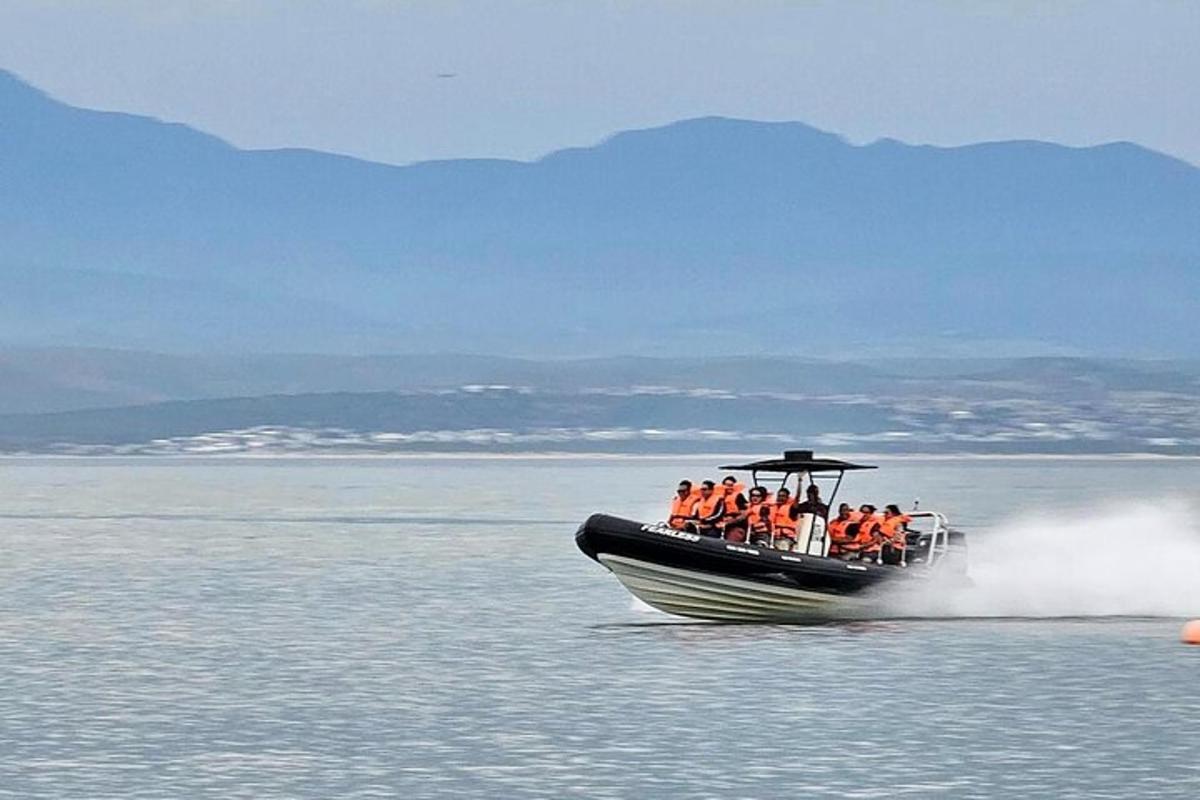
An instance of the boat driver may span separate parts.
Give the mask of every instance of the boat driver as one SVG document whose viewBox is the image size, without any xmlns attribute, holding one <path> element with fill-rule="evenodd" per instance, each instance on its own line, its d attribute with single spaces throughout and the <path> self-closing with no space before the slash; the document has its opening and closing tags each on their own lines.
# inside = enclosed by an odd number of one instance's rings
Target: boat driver
<svg viewBox="0 0 1200 800">
<path fill-rule="evenodd" d="M 798 504 L 798 512 L 801 514 L 812 514 L 823 519 L 827 517 L 829 510 L 828 505 L 823 502 L 820 496 L 820 489 L 815 482 L 808 486 L 806 493 L 806 501 Z"/>
</svg>

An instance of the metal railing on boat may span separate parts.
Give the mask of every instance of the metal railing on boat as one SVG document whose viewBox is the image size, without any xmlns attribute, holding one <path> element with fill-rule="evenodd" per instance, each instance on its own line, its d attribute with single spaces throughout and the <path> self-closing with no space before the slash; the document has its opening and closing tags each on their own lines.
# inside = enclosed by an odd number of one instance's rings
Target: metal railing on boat
<svg viewBox="0 0 1200 800">
<path fill-rule="evenodd" d="M 931 521 L 932 527 L 929 533 L 929 545 L 924 566 L 930 570 L 949 550 L 949 536 L 950 530 L 947 517 L 940 512 L 915 510 L 906 513 L 910 520 L 927 519 Z M 908 549 L 907 544 L 901 551 L 901 559 L 900 566 L 907 566 L 907 555 Z M 882 549 L 876 560 L 876 564 L 883 564 Z M 923 531 L 920 536 L 924 537 Z"/>
</svg>

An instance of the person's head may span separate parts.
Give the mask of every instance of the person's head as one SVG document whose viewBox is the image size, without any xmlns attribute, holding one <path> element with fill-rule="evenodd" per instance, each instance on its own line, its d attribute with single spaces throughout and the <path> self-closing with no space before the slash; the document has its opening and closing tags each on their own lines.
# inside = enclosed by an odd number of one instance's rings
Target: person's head
<svg viewBox="0 0 1200 800">
<path fill-rule="evenodd" d="M 890 517 L 894 516 L 898 516 L 901 514 L 900 510 L 896 504 L 890 504 L 885 507 L 885 516 Z"/>
<path fill-rule="evenodd" d="M 729 475 L 722 479 L 722 484 L 726 490 L 732 491 L 737 483 L 735 476 Z"/>
<path fill-rule="evenodd" d="M 703 497 L 707 497 L 711 495 L 715 487 L 714 481 L 706 480 L 701 483 L 700 492 Z"/>
<path fill-rule="evenodd" d="M 859 510 L 862 514 L 867 515 L 871 515 L 875 513 L 876 507 L 870 504 L 862 504 Z"/>
<path fill-rule="evenodd" d="M 767 496 L 767 492 L 763 487 L 755 486 L 749 492 L 749 498 L 751 503 L 760 503 L 765 501 Z"/>
<path fill-rule="evenodd" d="M 851 508 L 848 503 L 843 502 L 839 506 L 838 511 L 838 515 L 840 519 L 846 519 L 850 517 L 851 513 Z"/>
<path fill-rule="evenodd" d="M 677 493 L 680 497 L 685 497 L 692 493 L 692 482 L 689 480 L 683 480 L 678 484 Z"/>
<path fill-rule="evenodd" d="M 781 487 L 776 494 L 776 498 L 778 502 L 782 503 L 786 502 L 790 500 L 790 490 L 785 487 Z"/>
<path fill-rule="evenodd" d="M 810 484 L 806 490 L 807 496 L 809 500 L 819 500 L 820 496 L 820 488 L 815 484 Z"/>
</svg>

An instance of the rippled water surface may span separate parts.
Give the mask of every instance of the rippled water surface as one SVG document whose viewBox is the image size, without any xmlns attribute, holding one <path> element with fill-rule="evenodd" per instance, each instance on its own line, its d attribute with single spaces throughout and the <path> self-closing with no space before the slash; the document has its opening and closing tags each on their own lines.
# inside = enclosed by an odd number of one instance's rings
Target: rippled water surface
<svg viewBox="0 0 1200 800">
<path fill-rule="evenodd" d="M 574 550 L 572 530 L 588 512 L 602 508 L 641 518 L 655 517 L 679 476 L 703 476 L 704 462 L 531 460 L 89 461 L 0 460 L 0 796 L 26 798 L 631 797 L 1200 797 L 1200 650 L 1178 644 L 1179 619 L 936 619 L 807 627 L 725 626 L 677 622 L 637 607 L 614 579 Z M 894 462 L 855 481 L 851 498 L 907 503 L 918 489 L 925 507 L 940 507 L 979 537 L 1009 513 L 1080 515 L 1104 500 L 1149 491 L 1153 500 L 1196 496 L 1200 467 L 1193 463 Z M 1172 558 L 1155 550 L 1154 531 L 1131 532 L 1130 557 Z"/>
</svg>

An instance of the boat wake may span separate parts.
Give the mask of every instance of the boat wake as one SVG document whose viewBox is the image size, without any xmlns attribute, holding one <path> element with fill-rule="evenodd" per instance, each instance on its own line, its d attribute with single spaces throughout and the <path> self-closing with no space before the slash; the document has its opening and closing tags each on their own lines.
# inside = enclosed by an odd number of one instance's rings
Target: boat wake
<svg viewBox="0 0 1200 800">
<path fill-rule="evenodd" d="M 931 584 L 891 598 L 897 616 L 935 618 L 957 617 L 988 618 L 1178 617 L 1200 615 L 1200 529 L 1196 510 L 1180 500 L 1153 504 L 1124 504 L 1082 513 L 1064 510 L 1059 519 L 1019 519 L 971 536 L 969 572 L 973 585 L 966 589 Z"/>
</svg>

